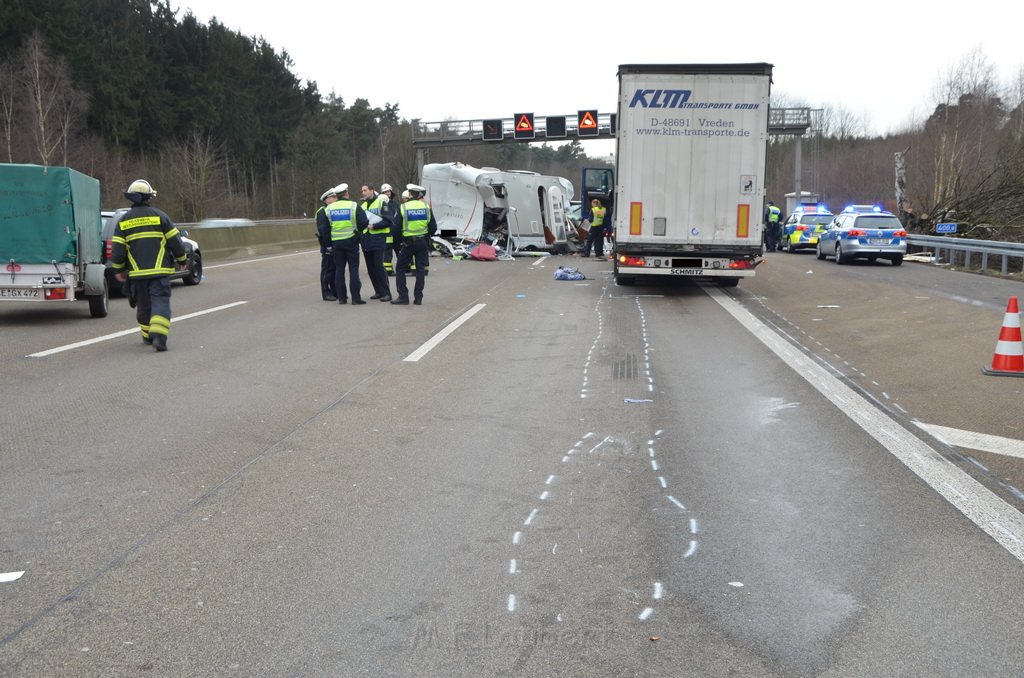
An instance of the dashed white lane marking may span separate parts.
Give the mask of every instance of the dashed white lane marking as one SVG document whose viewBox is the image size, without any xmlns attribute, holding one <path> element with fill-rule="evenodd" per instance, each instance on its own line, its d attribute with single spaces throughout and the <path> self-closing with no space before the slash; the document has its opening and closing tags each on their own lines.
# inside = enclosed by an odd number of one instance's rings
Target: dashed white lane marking
<svg viewBox="0 0 1024 678">
<path fill-rule="evenodd" d="M 915 421 L 916 425 L 943 441 L 953 446 L 1019 458 L 1024 458 L 1024 441 L 930 424 Z"/>
<path fill-rule="evenodd" d="M 511 612 L 515 611 L 516 607 L 516 597 L 513 593 L 508 596 L 507 607 L 508 611 Z"/>
<path fill-rule="evenodd" d="M 652 607 L 647 607 L 642 611 L 638 617 L 641 620 L 645 620 L 649 618 L 654 611 Z"/>
<path fill-rule="evenodd" d="M 76 349 L 117 338 L 140 333 L 139 327 L 121 331 L 39 352 L 28 355 L 29 358 L 46 357 L 55 354 Z M 228 309 L 248 303 L 247 301 L 240 301 L 172 318 L 170 322 L 175 323 L 188 319 Z"/>
<path fill-rule="evenodd" d="M 481 303 L 468 310 L 422 345 L 406 357 L 403 361 L 410 362 L 417 362 L 431 350 L 439 344 L 463 324 L 480 311 L 485 308 L 486 304 Z"/>
<path fill-rule="evenodd" d="M 18 571 L 14 572 L 0 573 L 0 583 L 6 583 L 15 581 L 19 579 L 26 571 Z"/>
<path fill-rule="evenodd" d="M 798 350 L 756 318 L 736 300 L 718 288 L 702 285 L 703 290 L 742 325 L 847 416 L 964 515 L 1024 564 L 1024 515 L 1011 506 L 884 413 L 830 373 L 823 367 Z"/>
</svg>

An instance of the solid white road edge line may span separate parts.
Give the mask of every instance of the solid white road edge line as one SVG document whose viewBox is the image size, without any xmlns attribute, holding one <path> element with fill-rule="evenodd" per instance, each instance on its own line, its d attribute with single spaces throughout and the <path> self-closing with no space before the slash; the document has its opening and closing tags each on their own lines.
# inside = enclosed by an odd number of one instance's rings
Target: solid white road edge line
<svg viewBox="0 0 1024 678">
<path fill-rule="evenodd" d="M 1024 459 L 1024 441 L 946 427 L 938 425 L 915 422 L 915 424 L 929 433 L 952 446 Z"/>
<path fill-rule="evenodd" d="M 1018 560 L 1024 564 L 1024 516 L 914 435 L 790 344 L 756 318 L 737 301 L 718 288 L 701 286 L 704 291 L 758 339 L 881 445 Z"/>
<path fill-rule="evenodd" d="M 236 261 L 204 266 L 204 270 L 210 270 L 246 264 L 257 263 L 283 258 L 306 255 L 317 252 L 316 248 L 297 252 L 263 257 L 259 257 Z"/>
<path fill-rule="evenodd" d="M 482 303 L 475 306 L 467 311 L 418 348 L 418 349 L 403 359 L 407 362 L 417 362 L 431 350 L 473 316 L 487 305 Z"/>
<path fill-rule="evenodd" d="M 15 581 L 19 579 L 26 571 L 18 571 L 16 572 L 12 572 L 4 573 L 0 574 L 0 583 L 6 583 Z"/>
<path fill-rule="evenodd" d="M 31 354 L 25 357 L 33 358 L 44 357 L 94 344 L 124 336 L 128 336 L 134 333 L 140 333 L 138 327 L 82 341 Z M 233 303 L 180 316 L 171 319 L 172 323 L 188 319 L 223 310 L 248 303 L 246 300 Z"/>
</svg>

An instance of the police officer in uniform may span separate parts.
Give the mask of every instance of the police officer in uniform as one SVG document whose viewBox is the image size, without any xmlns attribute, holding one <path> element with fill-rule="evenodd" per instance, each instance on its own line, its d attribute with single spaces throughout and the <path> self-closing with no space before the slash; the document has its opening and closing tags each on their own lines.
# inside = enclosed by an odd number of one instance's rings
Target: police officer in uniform
<svg viewBox="0 0 1024 678">
<path fill-rule="evenodd" d="M 781 234 L 781 223 L 782 211 L 770 200 L 765 213 L 766 231 L 766 243 L 768 251 L 775 251 L 777 247 L 779 238 Z"/>
<path fill-rule="evenodd" d="M 349 199 L 349 192 L 347 183 L 341 183 L 333 189 L 333 196 L 328 195 L 325 210 L 329 231 L 320 235 L 330 239 L 336 268 L 335 288 L 339 304 L 348 304 L 348 289 L 346 288 L 345 277 L 346 267 L 348 271 L 353 306 L 367 303 L 360 297 L 361 285 L 359 274 L 359 233 L 367 228 L 368 220 L 365 211 L 355 202 Z"/>
<path fill-rule="evenodd" d="M 382 208 L 389 202 L 386 197 L 377 193 L 371 185 L 365 184 L 361 190 L 363 200 L 361 207 L 368 213 L 369 225 L 361 237 L 361 243 L 368 273 L 374 290 L 371 300 L 391 301 L 390 287 L 386 270 L 384 266 L 385 250 L 387 246 L 387 240 L 391 232 L 391 221 Z"/>
<path fill-rule="evenodd" d="M 156 351 L 166 351 L 171 319 L 170 297 L 171 293 L 169 276 L 174 272 L 175 263 L 180 270 L 186 266 L 187 253 L 178 230 L 166 213 L 151 206 L 150 202 L 156 195 L 148 181 L 140 179 L 133 182 L 124 194 L 133 206 L 119 220 L 112 238 L 112 267 L 119 282 L 129 281 L 131 298 L 135 300 L 137 321 L 145 344 L 151 344 Z"/>
<path fill-rule="evenodd" d="M 591 204 L 591 225 L 588 236 L 584 246 L 582 257 L 589 257 L 592 246 L 596 256 L 600 258 L 604 258 L 604 239 L 605 233 L 604 222 L 607 210 L 602 205 L 601 200 L 594 198 Z"/>
<path fill-rule="evenodd" d="M 333 189 L 329 189 L 320 196 L 322 204 L 317 211 L 315 217 L 317 229 L 317 237 L 320 247 L 321 258 L 320 281 L 323 301 L 337 301 L 337 295 L 335 291 L 335 266 L 331 244 L 329 237 L 325 238 L 321 233 L 329 233 L 330 227 L 326 214 L 327 196 L 334 196 Z"/>
<path fill-rule="evenodd" d="M 413 302 L 416 306 L 422 304 L 422 300 L 429 254 L 429 239 L 436 233 L 437 225 L 431 210 L 423 200 L 426 188 L 415 184 L 407 184 L 407 190 L 410 195 L 410 199 L 402 204 L 397 215 L 397 221 L 402 227 L 403 244 L 397 258 L 396 269 L 396 287 L 398 296 L 389 303 L 399 305 L 409 305 L 408 290 L 405 277 L 411 262 L 415 261 L 415 281 Z"/>
</svg>

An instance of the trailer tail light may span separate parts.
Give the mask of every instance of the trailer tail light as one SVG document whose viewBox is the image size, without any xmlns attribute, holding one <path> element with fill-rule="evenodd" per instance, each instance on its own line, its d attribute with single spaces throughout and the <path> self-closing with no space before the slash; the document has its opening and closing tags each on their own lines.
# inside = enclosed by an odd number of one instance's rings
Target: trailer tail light
<svg viewBox="0 0 1024 678">
<path fill-rule="evenodd" d="M 44 298 L 48 300 L 67 300 L 67 289 L 62 287 L 60 288 L 50 288 L 44 290 Z"/>
<path fill-rule="evenodd" d="M 744 259 L 739 260 L 731 260 L 727 268 L 735 270 L 746 270 L 754 268 L 754 263 L 750 260 Z"/>
<path fill-rule="evenodd" d="M 645 260 L 641 257 L 628 256 L 628 255 L 623 254 L 618 256 L 618 260 L 619 264 L 627 266 L 634 266 L 643 267 L 645 264 Z"/>
</svg>

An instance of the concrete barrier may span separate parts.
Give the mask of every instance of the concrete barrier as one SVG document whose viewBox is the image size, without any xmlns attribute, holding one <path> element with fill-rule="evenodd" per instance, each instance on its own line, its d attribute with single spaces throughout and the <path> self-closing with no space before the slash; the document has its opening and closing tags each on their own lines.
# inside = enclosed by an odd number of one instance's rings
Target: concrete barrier
<svg viewBox="0 0 1024 678">
<path fill-rule="evenodd" d="M 179 229 L 187 231 L 189 237 L 198 242 L 205 262 L 238 258 L 280 252 L 318 248 L 315 219 L 306 219 L 274 220 L 254 222 L 248 225 L 238 225 L 203 227 L 196 223 L 185 223 L 177 224 Z"/>
</svg>

